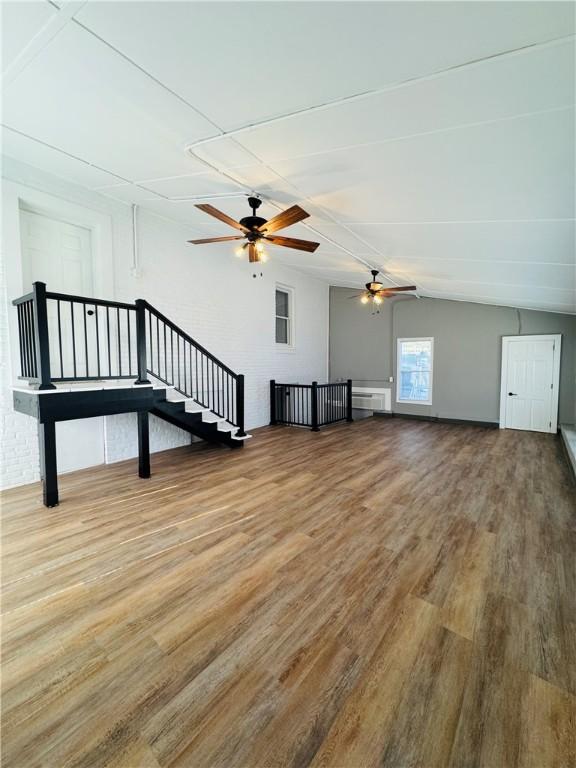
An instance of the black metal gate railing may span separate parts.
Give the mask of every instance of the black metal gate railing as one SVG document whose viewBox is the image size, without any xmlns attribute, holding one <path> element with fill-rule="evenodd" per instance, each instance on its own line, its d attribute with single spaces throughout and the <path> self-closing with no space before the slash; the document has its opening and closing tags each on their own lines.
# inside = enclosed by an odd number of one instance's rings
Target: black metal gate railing
<svg viewBox="0 0 576 768">
<path fill-rule="evenodd" d="M 352 380 L 341 382 L 322 384 L 315 382 L 311 384 L 285 384 L 270 380 L 270 408 L 271 412 L 270 421 L 271 425 L 282 424 L 286 425 L 310 427 L 314 431 L 318 431 L 320 427 L 342 421 L 352 422 Z"/>
</svg>

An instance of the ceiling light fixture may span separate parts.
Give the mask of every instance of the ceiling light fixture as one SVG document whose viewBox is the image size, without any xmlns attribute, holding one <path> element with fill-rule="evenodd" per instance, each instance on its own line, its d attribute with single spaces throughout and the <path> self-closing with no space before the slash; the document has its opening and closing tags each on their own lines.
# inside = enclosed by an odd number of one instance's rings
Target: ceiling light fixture
<svg viewBox="0 0 576 768">
<path fill-rule="evenodd" d="M 365 285 L 365 290 L 348 298 L 355 299 L 360 295 L 360 300 L 362 304 L 367 304 L 370 300 L 377 305 L 381 305 L 385 298 L 394 296 L 396 292 L 411 291 L 416 290 L 416 286 L 401 286 L 385 287 L 382 282 L 377 279 L 379 273 L 378 270 L 371 270 L 372 280 Z"/>
<path fill-rule="evenodd" d="M 241 235 L 206 238 L 187 241 L 193 244 L 202 244 L 242 240 L 246 241 L 243 248 L 247 246 L 249 261 L 254 262 L 263 261 L 264 243 L 271 243 L 278 246 L 291 248 L 312 253 L 318 248 L 319 243 L 306 240 L 275 235 L 277 231 L 309 217 L 308 213 L 299 206 L 295 205 L 268 220 L 257 215 L 257 211 L 261 204 L 261 200 L 256 197 L 249 197 L 248 202 L 252 210 L 252 215 L 244 217 L 238 222 L 213 206 L 208 204 L 197 204 L 196 207 L 241 232 Z"/>
</svg>

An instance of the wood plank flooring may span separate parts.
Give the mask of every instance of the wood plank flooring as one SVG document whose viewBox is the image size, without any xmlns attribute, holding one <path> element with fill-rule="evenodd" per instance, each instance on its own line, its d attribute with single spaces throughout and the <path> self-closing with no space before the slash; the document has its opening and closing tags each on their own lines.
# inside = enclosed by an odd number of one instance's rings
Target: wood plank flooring
<svg viewBox="0 0 576 768">
<path fill-rule="evenodd" d="M 313 433 L 295 428 L 262 428 L 241 452 L 198 445 L 153 456 L 153 478 L 139 481 L 134 460 L 61 477 L 61 506 L 43 509 L 37 484 L 4 493 L 2 513 L 3 600 L 2 755 L 4 768 L 120 768 L 259 768 L 263 766 L 335 766 L 339 768 L 570 768 L 576 765 L 576 495 L 557 437 L 546 435 L 394 419 L 369 419 Z"/>
</svg>

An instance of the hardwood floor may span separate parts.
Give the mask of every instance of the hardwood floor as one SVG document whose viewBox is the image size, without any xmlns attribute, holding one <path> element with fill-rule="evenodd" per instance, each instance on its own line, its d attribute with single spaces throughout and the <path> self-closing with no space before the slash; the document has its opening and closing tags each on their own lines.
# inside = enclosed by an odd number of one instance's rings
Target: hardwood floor
<svg viewBox="0 0 576 768">
<path fill-rule="evenodd" d="M 3 497 L 3 768 L 68 767 L 190 768 L 284 766 L 467 768 L 565 768 L 576 765 L 576 494 L 557 437 L 394 419 L 372 419 L 315 433 L 291 428 L 263 428 L 242 451 L 196 446 L 153 456 L 151 480 L 138 480 L 135 460 L 61 477 L 61 506 L 43 509 L 38 484 L 6 492 Z"/>
</svg>

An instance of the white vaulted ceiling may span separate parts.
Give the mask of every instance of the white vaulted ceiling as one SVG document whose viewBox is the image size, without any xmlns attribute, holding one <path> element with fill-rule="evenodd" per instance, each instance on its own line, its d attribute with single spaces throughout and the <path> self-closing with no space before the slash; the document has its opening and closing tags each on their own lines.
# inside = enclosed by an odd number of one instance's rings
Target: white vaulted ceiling
<svg viewBox="0 0 576 768">
<path fill-rule="evenodd" d="M 3 2 L 3 153 L 121 201 L 137 204 L 190 226 L 190 236 L 228 234 L 225 227 L 193 207 L 204 198 L 236 218 L 249 213 L 243 194 L 254 190 L 264 196 L 263 216 L 299 202 L 312 216 L 285 234 L 321 240 L 316 254 L 274 248 L 273 257 L 337 285 L 360 286 L 367 280 L 367 265 L 382 269 L 392 284 L 415 283 L 421 295 L 576 313 L 576 275 L 574 218 L 574 4 L 564 2 L 90 2 Z"/>
</svg>

